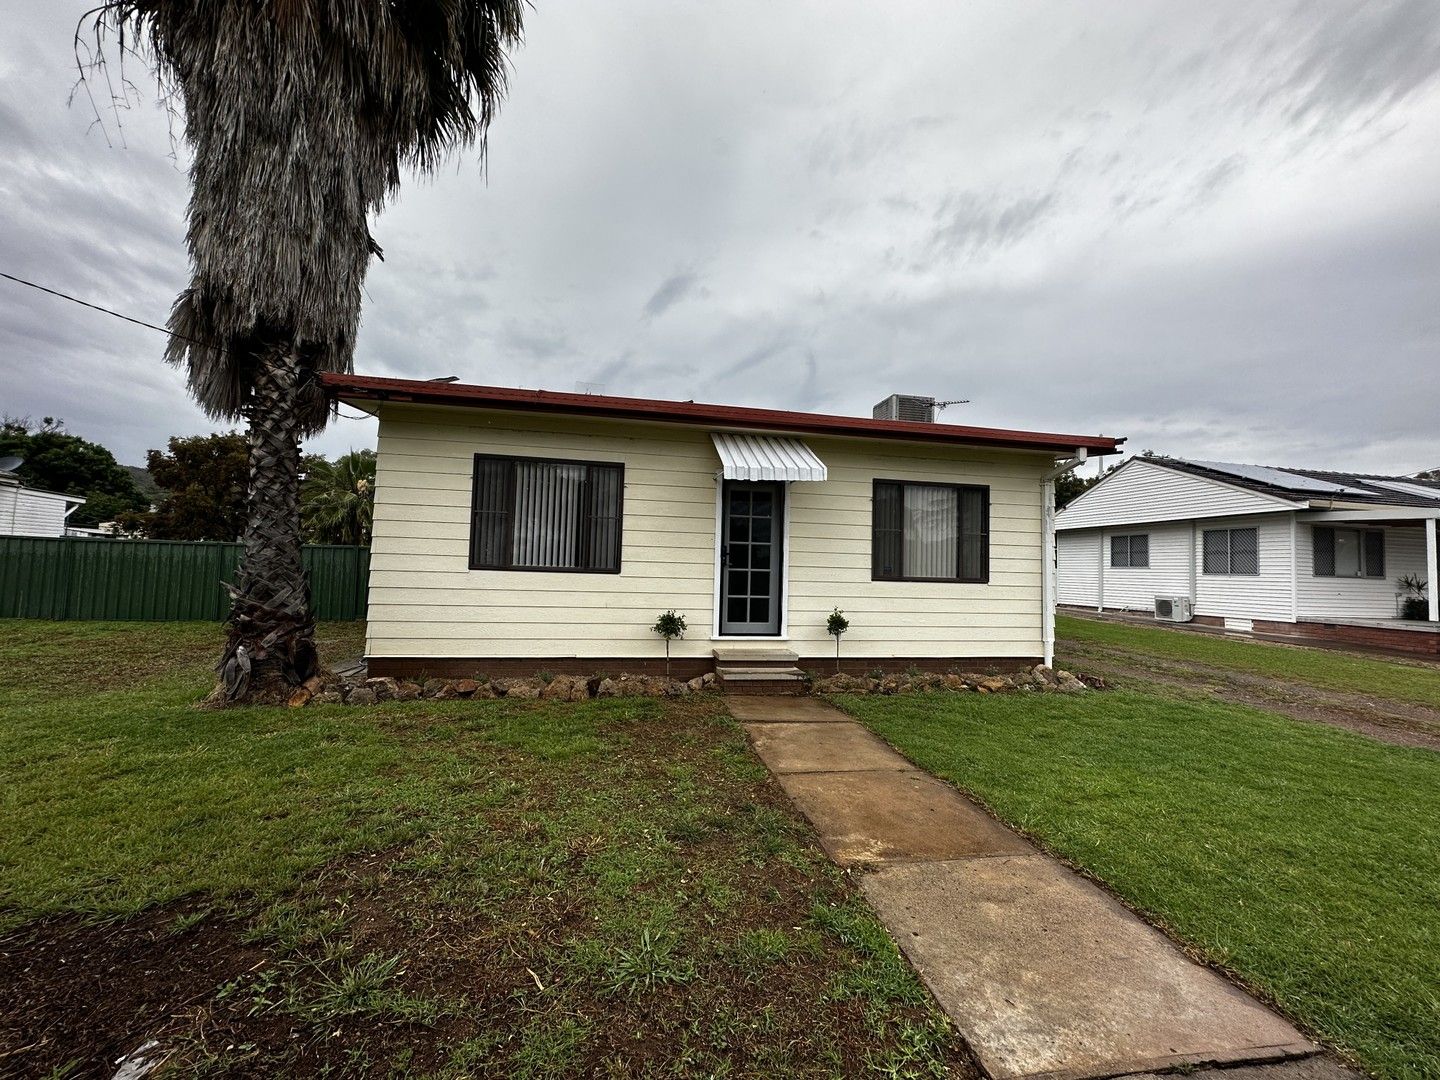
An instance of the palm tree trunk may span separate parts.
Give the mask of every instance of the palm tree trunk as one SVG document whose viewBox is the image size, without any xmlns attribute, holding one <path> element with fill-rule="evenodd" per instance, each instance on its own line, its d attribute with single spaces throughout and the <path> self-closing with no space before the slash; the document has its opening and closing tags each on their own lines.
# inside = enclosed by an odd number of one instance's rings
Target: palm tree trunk
<svg viewBox="0 0 1440 1080">
<path fill-rule="evenodd" d="M 232 596 L 225 653 L 219 666 L 225 698 L 230 701 L 283 699 L 293 686 L 311 677 L 318 668 L 308 582 L 301 560 L 301 530 L 299 506 L 300 436 L 299 391 L 301 364 L 288 344 L 265 348 L 258 356 L 250 398 L 244 409 L 248 424 L 249 464 L 248 510 L 241 564 Z"/>
</svg>

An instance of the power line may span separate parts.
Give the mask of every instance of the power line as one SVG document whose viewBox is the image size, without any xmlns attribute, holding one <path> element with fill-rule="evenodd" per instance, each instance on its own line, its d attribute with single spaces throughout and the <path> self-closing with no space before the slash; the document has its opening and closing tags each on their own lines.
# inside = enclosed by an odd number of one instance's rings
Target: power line
<svg viewBox="0 0 1440 1080">
<path fill-rule="evenodd" d="M 212 345 L 174 332 L 166 328 L 76 297 L 63 292 L 5 272 L 0 271 L 0 277 L 10 281 L 77 304 L 134 324 L 157 331 L 173 338 L 208 348 L 217 348 Z M 374 419 L 368 413 L 351 416 L 339 411 L 337 402 L 337 415 L 349 419 Z"/>
<path fill-rule="evenodd" d="M 0 277 L 13 282 L 106 314 L 137 325 L 154 330 L 172 337 L 195 344 L 209 347 L 207 343 L 175 333 L 166 328 L 76 297 L 55 289 L 0 271 Z"/>
</svg>

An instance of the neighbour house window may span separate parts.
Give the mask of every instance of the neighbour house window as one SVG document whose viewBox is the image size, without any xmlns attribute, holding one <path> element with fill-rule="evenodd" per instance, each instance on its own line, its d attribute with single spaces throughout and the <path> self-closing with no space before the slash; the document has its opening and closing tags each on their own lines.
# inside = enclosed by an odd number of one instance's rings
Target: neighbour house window
<svg viewBox="0 0 1440 1080">
<path fill-rule="evenodd" d="M 985 583 L 989 574 L 989 491 L 988 487 L 881 480 L 874 481 L 872 521 L 872 579 L 883 580 L 947 581 Z"/>
<path fill-rule="evenodd" d="M 1149 568 L 1148 544 L 1149 534 L 1117 535 L 1111 537 L 1111 567 L 1134 568 Z"/>
<path fill-rule="evenodd" d="M 1380 530 L 1362 530 L 1345 528 L 1313 527 L 1313 577 L 1356 577 L 1385 578 L 1384 533 Z"/>
<path fill-rule="evenodd" d="M 1203 573 L 1207 575 L 1258 575 L 1258 536 L 1256 528 L 1205 530 L 1203 537 Z"/>
<path fill-rule="evenodd" d="M 470 559 L 471 569 L 507 569 L 613 573 L 620 570 L 623 484 L 623 466 L 618 464 L 476 455 L 474 465 Z"/>
</svg>

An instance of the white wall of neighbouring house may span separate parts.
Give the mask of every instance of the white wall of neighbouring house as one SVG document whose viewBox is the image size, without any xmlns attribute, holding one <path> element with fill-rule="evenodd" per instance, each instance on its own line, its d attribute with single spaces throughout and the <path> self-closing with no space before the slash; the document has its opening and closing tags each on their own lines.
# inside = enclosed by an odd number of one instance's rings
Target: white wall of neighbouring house
<svg viewBox="0 0 1440 1080">
<path fill-rule="evenodd" d="M 1388 619 L 1396 616 L 1396 579 L 1411 573 L 1425 581 L 1427 575 L 1423 522 L 1411 527 L 1384 527 L 1385 575 L 1378 578 L 1348 577 L 1315 577 L 1314 572 L 1313 526 L 1302 522 L 1299 527 L 1297 550 L 1299 616 L 1302 620 L 1346 619 Z M 1347 527 L 1344 522 L 1334 522 L 1335 527 Z M 1362 524 L 1350 527 L 1371 528 Z"/>
<path fill-rule="evenodd" d="M 1127 526 L 1135 522 L 1157 523 L 1169 521 L 1189 521 L 1197 518 L 1257 513 L 1290 508 L 1292 504 L 1217 481 L 1184 473 L 1142 457 L 1132 459 L 1079 496 L 1059 513 L 1056 524 L 1060 531 L 1083 528 Z"/>
<path fill-rule="evenodd" d="M 1060 603 L 1111 610 L 1152 611 L 1155 597 L 1190 596 L 1195 614 L 1243 621 L 1257 619 L 1291 622 L 1293 609 L 1290 542 L 1291 512 L 1276 513 L 1062 531 L 1059 535 Z M 1256 528 L 1259 570 L 1256 575 L 1208 575 L 1203 572 L 1203 540 L 1206 529 L 1237 529 Z M 1111 566 L 1111 538 L 1139 534 L 1149 537 L 1149 568 Z"/>
<path fill-rule="evenodd" d="M 710 657 L 716 570 L 717 456 L 706 427 L 385 403 L 380 412 L 376 507 L 372 545 L 367 654 L 375 658 L 643 658 L 663 656 L 663 641 L 649 630 L 659 612 L 672 608 L 686 616 L 689 632 L 671 647 L 674 656 Z M 804 658 L 834 655 L 825 619 L 837 605 L 851 621 L 842 648 L 849 657 L 1036 657 L 1042 655 L 1041 568 L 1041 477 L 1054 455 L 803 436 L 829 469 L 828 481 L 790 484 L 786 645 Z M 473 455 L 478 452 L 625 464 L 621 573 L 603 574 L 468 569 Z M 985 484 L 991 491 L 990 582 L 983 584 L 871 581 L 871 499 L 875 478 Z"/>
<path fill-rule="evenodd" d="M 1259 516 L 1205 519 L 1196 522 L 1196 591 L 1194 599 L 1194 614 L 1216 616 L 1243 623 L 1250 620 L 1293 621 L 1292 512 Z M 1203 573 L 1204 532 L 1213 529 L 1239 529 L 1255 528 L 1257 532 L 1258 575 L 1215 575 Z"/>
<path fill-rule="evenodd" d="M 35 537 L 60 537 L 65 535 L 66 509 L 76 501 L 55 493 L 39 491 L 11 484 L 0 484 L 0 535 Z"/>
<path fill-rule="evenodd" d="M 1096 529 L 1066 531 L 1057 533 L 1057 600 L 1063 605 L 1098 607 L 1099 599 L 1101 530 Z"/>
</svg>

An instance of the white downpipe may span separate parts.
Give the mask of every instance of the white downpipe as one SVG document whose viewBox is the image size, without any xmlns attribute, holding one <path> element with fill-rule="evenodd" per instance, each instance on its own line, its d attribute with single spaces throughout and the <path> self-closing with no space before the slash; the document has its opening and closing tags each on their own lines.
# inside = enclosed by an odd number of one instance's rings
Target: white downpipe
<svg viewBox="0 0 1440 1080">
<path fill-rule="evenodd" d="M 1428 594 L 1428 616 L 1431 622 L 1440 621 L 1440 558 L 1437 558 L 1437 519 L 1432 517 L 1425 521 Z"/>
<path fill-rule="evenodd" d="M 1055 515 L 1055 496 L 1054 483 L 1057 478 L 1071 471 L 1086 461 L 1088 451 L 1084 448 L 1077 448 L 1073 456 L 1059 462 L 1042 476 L 1042 624 L 1043 662 L 1047 667 L 1053 666 L 1054 658 L 1056 601 L 1057 593 Z M 1440 594 L 1440 590 L 1432 590 L 1432 595 Z"/>
</svg>

